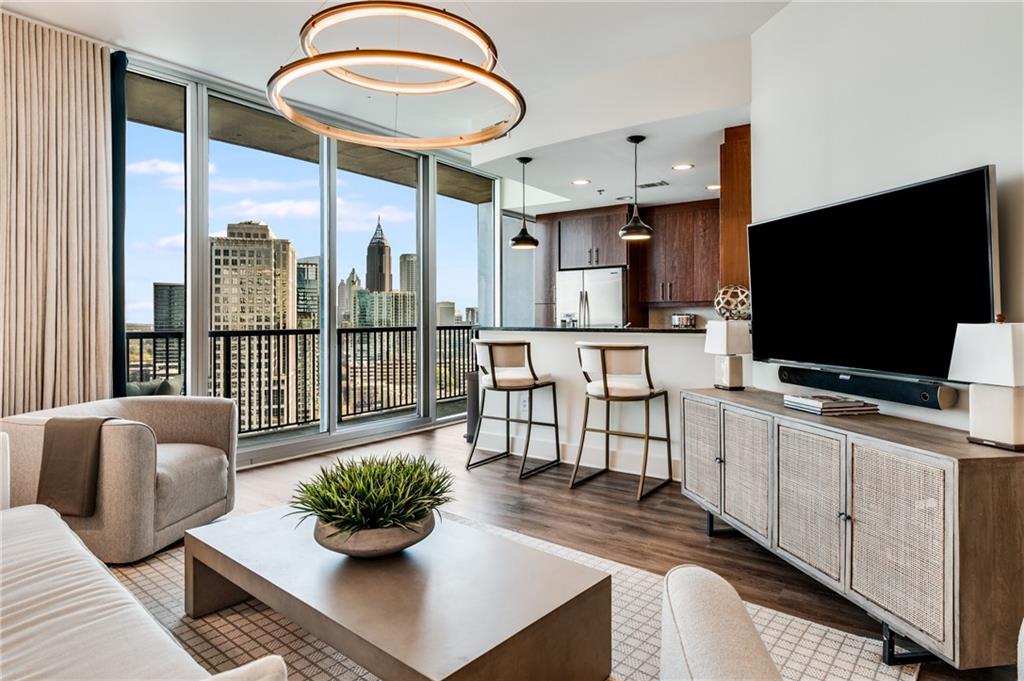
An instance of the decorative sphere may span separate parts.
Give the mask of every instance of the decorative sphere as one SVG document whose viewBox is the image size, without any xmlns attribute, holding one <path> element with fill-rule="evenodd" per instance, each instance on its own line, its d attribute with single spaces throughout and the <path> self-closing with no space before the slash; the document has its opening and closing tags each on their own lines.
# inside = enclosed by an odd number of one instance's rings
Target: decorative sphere
<svg viewBox="0 0 1024 681">
<path fill-rule="evenodd" d="M 745 320 L 750 318 L 751 310 L 751 295 L 749 289 L 741 285 L 726 285 L 719 290 L 714 301 L 714 307 L 717 313 L 725 320 Z"/>
</svg>

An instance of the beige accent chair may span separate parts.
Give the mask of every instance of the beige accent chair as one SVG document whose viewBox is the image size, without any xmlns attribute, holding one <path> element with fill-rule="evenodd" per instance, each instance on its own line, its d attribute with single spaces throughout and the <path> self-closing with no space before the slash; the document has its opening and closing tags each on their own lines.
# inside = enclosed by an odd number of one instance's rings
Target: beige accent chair
<svg viewBox="0 0 1024 681">
<path fill-rule="evenodd" d="M 0 587 L 4 596 L 0 604 L 0 656 L 3 680 L 37 679 L 60 680 L 168 680 L 183 681 L 212 678 L 216 681 L 288 681 L 284 659 L 273 654 L 211 677 L 150 614 L 89 550 L 52 509 L 36 504 L 0 511 Z"/>
<path fill-rule="evenodd" d="M 57 416 L 112 416 L 102 427 L 96 513 L 90 517 L 68 517 L 64 519 L 95 555 L 108 564 L 135 562 L 182 538 L 187 529 L 203 525 L 231 511 L 234 502 L 237 411 L 233 400 L 209 397 L 147 396 L 104 400 L 8 417 L 0 421 L 0 430 L 10 436 L 11 506 L 35 504 L 41 462 L 44 430 L 47 419 Z"/>
<path fill-rule="evenodd" d="M 737 592 L 727 581 L 709 570 L 693 565 L 682 565 L 671 569 L 665 577 L 662 616 L 661 681 L 733 681 L 737 679 L 764 680 L 782 680 L 780 675 Z"/>
</svg>

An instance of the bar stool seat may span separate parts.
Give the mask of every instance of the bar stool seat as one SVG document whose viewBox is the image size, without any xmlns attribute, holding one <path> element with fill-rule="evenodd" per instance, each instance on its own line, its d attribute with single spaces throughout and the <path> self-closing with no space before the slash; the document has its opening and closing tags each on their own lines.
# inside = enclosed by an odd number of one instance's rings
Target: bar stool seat
<svg viewBox="0 0 1024 681">
<path fill-rule="evenodd" d="M 650 395 L 656 391 L 646 384 L 641 384 L 630 380 L 613 377 L 609 377 L 607 383 L 607 394 L 605 389 L 606 385 L 605 381 L 600 379 L 592 381 L 587 384 L 587 393 L 594 397 L 603 398 L 607 396 L 614 397 L 642 397 Z"/>
<path fill-rule="evenodd" d="M 550 382 L 550 375 L 540 374 L 535 375 L 526 367 L 495 367 L 492 374 L 484 374 L 482 382 L 484 386 L 491 389 L 498 389 L 499 384 L 502 388 L 511 387 L 522 387 L 539 386 Z"/>
<path fill-rule="evenodd" d="M 639 439 L 643 440 L 643 453 L 636 498 L 639 501 L 671 481 L 672 462 L 671 453 L 671 434 L 667 391 L 655 388 L 649 369 L 649 351 L 646 345 L 614 343 L 577 342 L 577 351 L 580 367 L 587 383 L 580 440 L 570 482 L 570 490 L 610 470 L 610 440 L 613 436 Z M 643 402 L 644 428 L 642 433 L 611 429 L 611 404 L 617 403 L 640 402 Z M 605 462 L 604 467 L 581 478 L 577 478 L 587 433 L 604 434 Z M 645 490 L 650 441 L 665 443 L 668 477 Z M 663 401 L 665 436 L 652 435 L 650 431 L 651 402 L 659 398 Z M 605 422 L 603 428 L 590 427 L 589 422 L 590 400 L 604 401 L 605 405 Z"/>
<path fill-rule="evenodd" d="M 537 374 L 533 367 L 530 342 L 520 340 L 486 340 L 474 339 L 472 342 L 476 350 L 477 362 L 481 376 L 481 405 L 472 447 L 466 464 L 467 470 L 507 457 L 511 452 L 511 423 L 518 423 L 527 425 L 526 438 L 519 475 L 523 479 L 560 465 L 560 447 L 556 387 L 550 376 Z M 505 451 L 479 460 L 474 459 L 483 419 L 505 421 Z M 526 470 L 533 425 L 553 427 L 555 435 L 555 458 Z M 533 416 L 534 390 L 551 388 L 553 422 L 535 421 Z M 505 392 L 505 416 L 486 415 L 487 395 L 491 392 Z M 513 418 L 511 414 L 511 393 L 527 392 L 527 419 Z"/>
</svg>

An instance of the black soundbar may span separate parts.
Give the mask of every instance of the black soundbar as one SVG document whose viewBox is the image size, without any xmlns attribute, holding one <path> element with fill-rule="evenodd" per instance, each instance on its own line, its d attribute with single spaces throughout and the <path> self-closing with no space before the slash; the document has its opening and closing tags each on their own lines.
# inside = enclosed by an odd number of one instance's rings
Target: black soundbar
<svg viewBox="0 0 1024 681">
<path fill-rule="evenodd" d="M 782 365 L 778 371 L 779 380 L 784 383 L 849 394 L 934 409 L 944 409 L 952 407 L 957 402 L 958 392 L 954 389 L 938 383 L 913 381 L 844 373 L 828 370 Z"/>
</svg>

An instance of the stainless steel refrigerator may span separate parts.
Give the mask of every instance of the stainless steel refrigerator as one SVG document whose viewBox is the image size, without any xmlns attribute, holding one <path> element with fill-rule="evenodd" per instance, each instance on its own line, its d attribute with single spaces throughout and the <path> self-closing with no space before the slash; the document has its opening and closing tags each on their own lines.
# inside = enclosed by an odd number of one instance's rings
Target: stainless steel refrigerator
<svg viewBox="0 0 1024 681">
<path fill-rule="evenodd" d="M 622 267 L 559 271 L 556 280 L 556 324 L 563 326 L 598 327 L 622 327 L 625 323 L 626 278 Z"/>
</svg>

